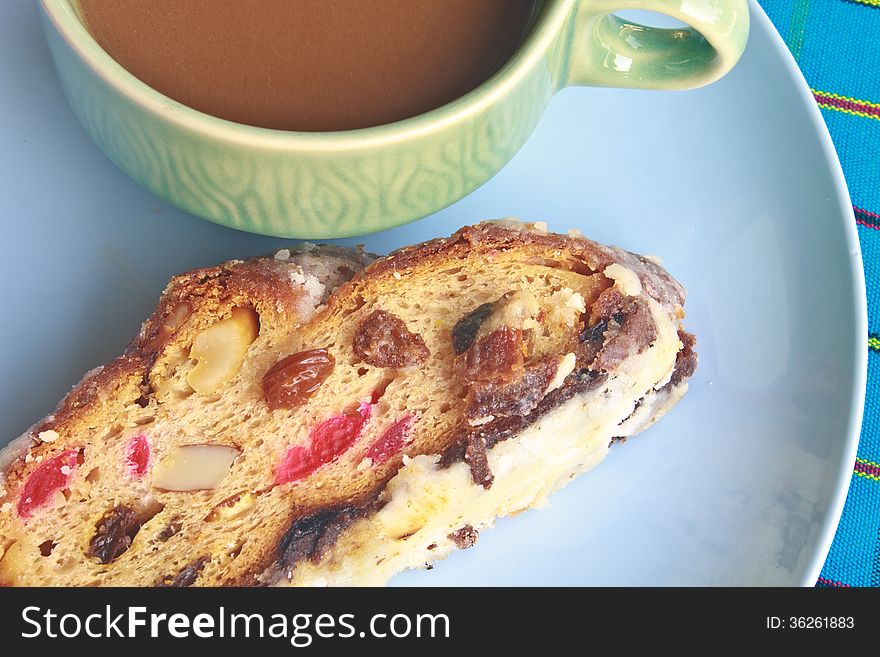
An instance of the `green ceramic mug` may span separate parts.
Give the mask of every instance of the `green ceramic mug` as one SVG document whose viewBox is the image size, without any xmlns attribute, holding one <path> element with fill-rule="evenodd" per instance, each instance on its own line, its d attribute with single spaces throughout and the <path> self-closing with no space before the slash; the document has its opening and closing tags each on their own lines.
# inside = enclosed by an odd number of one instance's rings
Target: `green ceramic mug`
<svg viewBox="0 0 880 657">
<path fill-rule="evenodd" d="M 748 31 L 748 0 L 543 0 L 530 32 L 510 61 L 478 88 L 445 106 L 412 118 L 372 128 L 326 133 L 286 132 L 241 125 L 201 113 L 163 96 L 131 75 L 102 50 L 84 26 L 76 0 L 40 0 L 44 30 L 64 92 L 81 123 L 103 151 L 130 176 L 158 196 L 191 213 L 237 229 L 269 235 L 302 238 L 335 238 L 369 233 L 409 222 L 444 208 L 483 184 L 509 161 L 530 135 L 551 97 L 567 84 L 662 89 L 692 88 L 715 81 L 733 67 L 745 47 Z M 664 13 L 691 26 L 685 29 L 664 29 L 640 26 L 620 19 L 612 13 L 624 9 L 643 9 Z"/>
</svg>

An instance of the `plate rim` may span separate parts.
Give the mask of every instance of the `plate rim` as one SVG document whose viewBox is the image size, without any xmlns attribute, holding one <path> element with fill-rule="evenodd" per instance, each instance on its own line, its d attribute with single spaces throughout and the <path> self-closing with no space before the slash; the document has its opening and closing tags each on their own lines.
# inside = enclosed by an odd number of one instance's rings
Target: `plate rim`
<svg viewBox="0 0 880 657">
<path fill-rule="evenodd" d="M 853 339 L 854 347 L 853 375 L 849 388 L 850 403 L 837 475 L 837 484 L 827 511 L 820 524 L 819 537 L 812 555 L 798 585 L 806 587 L 815 587 L 829 552 L 841 518 L 853 473 L 853 467 L 857 454 L 861 431 L 867 382 L 868 334 L 867 298 L 861 249 L 850 195 L 839 157 L 827 126 L 807 81 L 780 34 L 757 0 L 750 0 L 753 27 L 757 23 L 767 33 L 772 47 L 779 55 L 799 94 L 819 141 L 823 154 L 832 174 L 832 182 L 836 190 L 844 236 L 848 249 L 849 270 L 852 296 L 850 300 L 855 310 Z"/>
</svg>

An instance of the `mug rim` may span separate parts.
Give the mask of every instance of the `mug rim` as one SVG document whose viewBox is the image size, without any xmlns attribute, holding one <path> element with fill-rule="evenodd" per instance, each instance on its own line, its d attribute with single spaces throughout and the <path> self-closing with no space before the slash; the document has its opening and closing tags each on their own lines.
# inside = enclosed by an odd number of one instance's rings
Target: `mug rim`
<svg viewBox="0 0 880 657">
<path fill-rule="evenodd" d="M 108 54 L 85 27 L 74 4 L 78 0 L 40 0 L 40 6 L 58 33 L 85 64 L 108 85 L 147 112 L 190 132 L 194 132 L 211 139 L 284 149 L 331 150 L 371 147 L 381 143 L 402 141 L 449 126 L 477 114 L 516 87 L 532 67 L 541 61 L 545 52 L 560 33 L 562 25 L 569 16 L 576 0 L 545 0 L 535 23 L 523 42 L 501 68 L 474 89 L 446 104 L 415 116 L 376 126 L 340 131 L 313 132 L 280 130 L 239 123 L 211 115 L 183 104 L 149 86 L 131 73 Z"/>
</svg>

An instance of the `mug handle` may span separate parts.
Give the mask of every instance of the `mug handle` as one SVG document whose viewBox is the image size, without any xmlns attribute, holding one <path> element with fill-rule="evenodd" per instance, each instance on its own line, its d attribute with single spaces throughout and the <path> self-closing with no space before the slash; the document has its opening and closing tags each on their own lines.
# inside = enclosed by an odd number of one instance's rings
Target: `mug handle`
<svg viewBox="0 0 880 657">
<path fill-rule="evenodd" d="M 749 14 L 747 0 L 578 0 L 575 8 L 573 37 L 570 50 L 567 84 L 648 89 L 689 89 L 711 83 L 726 74 L 737 62 L 745 48 L 749 29 Z M 665 14 L 686 23 L 689 27 L 677 29 L 650 27 L 623 20 L 612 13 L 626 9 L 648 10 Z"/>
</svg>

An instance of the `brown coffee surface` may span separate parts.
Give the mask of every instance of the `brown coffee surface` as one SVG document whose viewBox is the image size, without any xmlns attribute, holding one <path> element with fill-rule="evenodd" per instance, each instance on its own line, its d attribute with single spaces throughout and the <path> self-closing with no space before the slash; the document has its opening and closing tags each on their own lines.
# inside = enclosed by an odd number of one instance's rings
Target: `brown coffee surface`
<svg viewBox="0 0 880 657">
<path fill-rule="evenodd" d="M 245 124 L 285 130 L 328 131 L 374 126 L 414 116 L 446 104 L 480 85 L 512 56 L 525 34 L 535 1 L 523 0 L 79 0 L 88 28 L 102 47 L 127 70 L 156 90 L 186 105 L 212 115 Z"/>
</svg>

